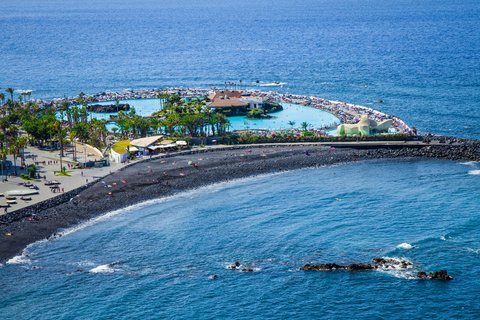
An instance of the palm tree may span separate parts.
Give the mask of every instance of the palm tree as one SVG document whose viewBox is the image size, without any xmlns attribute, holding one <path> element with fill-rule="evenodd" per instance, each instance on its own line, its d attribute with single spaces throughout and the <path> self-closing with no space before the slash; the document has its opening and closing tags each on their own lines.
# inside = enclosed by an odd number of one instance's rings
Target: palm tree
<svg viewBox="0 0 480 320">
<path fill-rule="evenodd" d="M 7 87 L 6 92 L 10 94 L 10 100 L 13 102 L 14 99 L 13 98 L 14 89 L 12 88 L 8 88 Z"/>
<path fill-rule="evenodd" d="M 66 132 L 62 127 L 62 122 L 60 121 L 56 121 L 54 125 L 55 131 L 55 136 L 58 140 L 60 144 L 60 152 L 59 156 L 60 160 L 60 172 L 63 173 L 64 171 L 63 166 L 62 157 L 64 157 L 64 143 L 66 139 Z"/>
<path fill-rule="evenodd" d="M 292 121 L 288 121 L 288 126 L 289 124 L 292 128 L 293 130 L 294 125 L 295 127 L 296 122 L 291 120 Z"/>
<path fill-rule="evenodd" d="M 8 181 L 6 172 L 5 171 L 4 165 L 6 161 L 6 157 L 8 153 L 8 151 L 6 147 L 2 145 L 1 147 L 0 145 L 0 158 L 1 164 L 0 162 L 1 168 L 1 176 L 5 175 L 4 179 L 2 176 L 2 182 L 3 181 Z"/>
<path fill-rule="evenodd" d="M 69 132 L 68 133 L 69 139 L 71 142 L 73 146 L 73 160 L 75 161 L 77 160 L 76 143 L 75 139 L 77 138 L 77 133 L 75 129 L 76 128 L 70 128 Z"/>
<path fill-rule="evenodd" d="M 6 158 L 7 152 L 7 150 L 4 144 L 5 142 L 5 138 L 6 136 L 4 130 L 0 131 L 0 162 L 2 181 L 3 181 L 7 180 L 3 178 L 4 172 L 4 166 Z"/>
<path fill-rule="evenodd" d="M 16 176 L 18 174 L 17 169 L 17 158 L 19 154 L 20 148 L 17 139 L 12 138 L 8 146 L 8 151 L 12 156 L 13 154 L 14 166 L 14 172 Z"/>
<path fill-rule="evenodd" d="M 301 123 L 301 128 L 304 130 L 302 131 L 307 131 L 309 126 L 310 126 L 310 124 L 304 121 L 304 122 Z"/>
<path fill-rule="evenodd" d="M 28 138 L 27 136 L 23 136 L 18 138 L 18 144 L 20 148 L 21 166 L 24 167 L 25 167 L 25 147 L 27 146 L 28 142 Z"/>
<path fill-rule="evenodd" d="M 8 148 L 7 149 L 8 153 L 12 154 L 14 159 L 14 171 L 16 175 L 17 173 L 17 165 L 16 165 L 18 154 L 19 156 L 20 148 L 19 141 L 17 137 L 18 135 L 18 127 L 15 125 L 10 125 L 7 132 L 6 133 L 6 139 L 8 144 Z"/>
<path fill-rule="evenodd" d="M 19 98 L 21 97 L 24 102 L 28 101 L 28 97 L 30 93 L 29 91 L 22 91 Z"/>
</svg>

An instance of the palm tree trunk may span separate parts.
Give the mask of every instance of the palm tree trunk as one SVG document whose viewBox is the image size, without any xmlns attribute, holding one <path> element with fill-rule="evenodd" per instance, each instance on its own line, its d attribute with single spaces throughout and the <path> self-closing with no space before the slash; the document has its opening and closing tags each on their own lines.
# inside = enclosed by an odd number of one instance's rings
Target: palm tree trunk
<svg viewBox="0 0 480 320">
<path fill-rule="evenodd" d="M 17 176 L 17 156 L 15 151 L 13 155 L 14 161 L 14 168 L 15 176 Z"/>
</svg>

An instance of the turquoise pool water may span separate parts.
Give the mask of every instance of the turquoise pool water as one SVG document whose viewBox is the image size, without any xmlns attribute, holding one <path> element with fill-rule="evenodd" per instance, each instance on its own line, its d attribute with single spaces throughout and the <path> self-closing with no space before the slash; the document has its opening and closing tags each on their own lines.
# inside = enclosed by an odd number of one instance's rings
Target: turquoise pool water
<svg viewBox="0 0 480 320">
<path fill-rule="evenodd" d="M 302 122 L 307 122 L 310 128 L 321 128 L 327 126 L 332 126 L 333 124 L 337 124 L 341 121 L 337 117 L 330 113 L 310 107 L 292 104 L 282 104 L 284 109 L 280 112 L 272 113 L 273 118 L 269 119 L 248 119 L 242 116 L 230 117 L 231 127 L 232 130 L 254 129 L 262 129 L 275 130 L 292 128 L 288 121 L 293 121 L 294 123 L 293 128 L 300 128 Z"/>
<path fill-rule="evenodd" d="M 143 116 L 149 116 L 153 113 L 160 110 L 163 106 L 163 102 L 159 99 L 133 99 L 129 100 L 120 100 L 119 102 L 123 104 L 128 104 L 136 109 L 136 114 Z M 95 118 L 99 119 L 103 119 L 107 120 L 110 119 L 110 115 L 114 115 L 117 113 L 98 113 L 92 112 L 88 114 Z M 115 104 L 117 101 L 103 101 L 101 102 L 96 102 L 91 104 L 97 104 L 102 105 Z"/>
<path fill-rule="evenodd" d="M 288 121 L 294 121 L 293 128 L 300 128 L 302 122 L 307 122 L 310 128 L 320 128 L 341 122 L 337 117 L 330 113 L 310 107 L 299 105 L 282 103 L 284 110 L 270 114 L 274 117 L 270 119 L 248 119 L 243 116 L 228 117 L 231 123 L 230 130 L 259 129 L 278 130 L 292 128 Z M 132 100 L 122 100 L 121 103 L 127 103 L 134 107 L 138 115 L 144 116 L 148 116 L 161 109 L 162 101 L 159 99 L 134 99 Z M 93 113 L 92 111 L 91 116 L 100 119 L 110 119 L 110 115 L 114 115 L 117 113 Z M 114 101 L 105 101 L 94 104 L 110 104 L 115 103 Z M 112 123 L 107 126 L 109 130 L 116 125 Z"/>
</svg>

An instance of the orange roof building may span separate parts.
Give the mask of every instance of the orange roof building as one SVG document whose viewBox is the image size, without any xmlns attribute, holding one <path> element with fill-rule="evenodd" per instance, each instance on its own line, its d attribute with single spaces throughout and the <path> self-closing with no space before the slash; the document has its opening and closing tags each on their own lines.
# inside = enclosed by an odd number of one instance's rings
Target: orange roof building
<svg viewBox="0 0 480 320">
<path fill-rule="evenodd" d="M 242 100 L 242 91 L 219 90 L 221 91 L 216 91 L 210 94 L 208 98 L 212 101 L 208 106 L 215 108 L 241 107 L 246 107 L 250 106 L 248 102 Z"/>
</svg>

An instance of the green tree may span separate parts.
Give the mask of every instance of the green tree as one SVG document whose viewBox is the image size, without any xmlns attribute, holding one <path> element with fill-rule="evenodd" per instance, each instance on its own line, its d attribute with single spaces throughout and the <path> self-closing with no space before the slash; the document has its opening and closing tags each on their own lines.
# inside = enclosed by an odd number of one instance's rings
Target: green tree
<svg viewBox="0 0 480 320">
<path fill-rule="evenodd" d="M 12 88 L 8 88 L 7 87 L 6 92 L 10 94 L 10 99 L 13 103 L 14 99 L 13 97 L 14 91 L 14 89 Z"/>
<path fill-rule="evenodd" d="M 59 159 L 60 165 L 60 172 L 64 174 L 65 170 L 63 164 L 64 150 L 64 146 L 66 141 L 67 133 L 65 129 L 63 128 L 62 123 L 62 122 L 57 120 L 54 124 L 54 130 L 55 134 L 54 137 L 58 140 L 60 147 Z"/>
<path fill-rule="evenodd" d="M 304 121 L 304 122 L 301 123 L 301 128 L 304 130 L 302 131 L 307 131 L 309 126 L 310 126 L 310 124 Z"/>
<path fill-rule="evenodd" d="M 265 113 L 263 109 L 261 108 L 252 108 L 252 109 L 248 111 L 247 116 L 248 118 L 255 119 L 263 117 Z"/>
<path fill-rule="evenodd" d="M 37 167 L 33 164 L 31 164 L 27 166 L 28 177 L 31 179 L 34 179 L 36 177 Z"/>
</svg>

